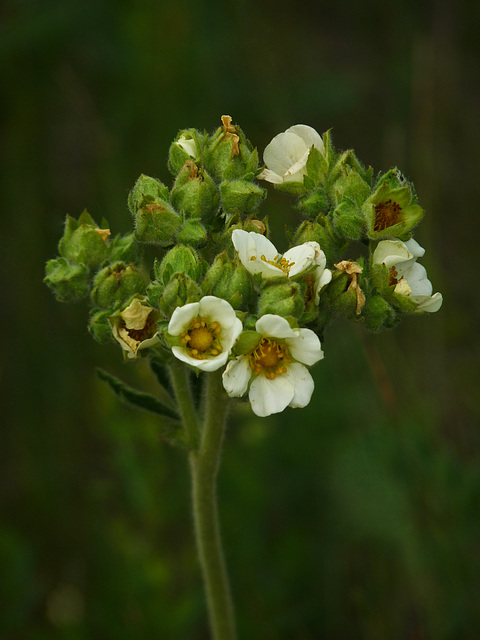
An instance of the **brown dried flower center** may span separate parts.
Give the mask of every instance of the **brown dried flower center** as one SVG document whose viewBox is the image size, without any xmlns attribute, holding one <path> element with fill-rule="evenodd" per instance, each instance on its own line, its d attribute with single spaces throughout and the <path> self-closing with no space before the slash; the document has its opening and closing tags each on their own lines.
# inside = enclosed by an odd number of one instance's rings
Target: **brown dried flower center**
<svg viewBox="0 0 480 640">
<path fill-rule="evenodd" d="M 374 231 L 378 232 L 386 229 L 396 224 L 399 220 L 399 214 L 402 209 L 400 205 L 389 199 L 388 201 L 379 203 L 375 206 L 375 214 Z"/>
<path fill-rule="evenodd" d="M 156 327 L 155 322 L 150 316 L 148 316 L 145 323 L 144 327 L 141 329 L 135 329 L 131 328 L 129 329 L 125 327 L 127 333 L 134 341 L 141 342 L 151 337 L 155 332 Z"/>
<path fill-rule="evenodd" d="M 399 284 L 398 283 L 398 273 L 394 265 L 390 269 L 388 279 L 388 286 L 395 285 Z"/>
</svg>

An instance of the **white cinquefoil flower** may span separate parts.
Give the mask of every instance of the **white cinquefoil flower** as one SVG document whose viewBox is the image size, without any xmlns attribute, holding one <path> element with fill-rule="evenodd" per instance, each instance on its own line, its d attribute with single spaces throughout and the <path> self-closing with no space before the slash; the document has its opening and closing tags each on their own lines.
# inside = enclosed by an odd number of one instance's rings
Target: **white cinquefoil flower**
<svg viewBox="0 0 480 640">
<path fill-rule="evenodd" d="M 324 357 L 317 334 L 308 329 L 292 329 L 285 318 L 267 313 L 256 322 L 256 330 L 260 335 L 260 341 L 254 350 L 229 362 L 222 377 L 224 387 L 230 397 L 241 397 L 248 391 L 252 409 L 256 415 L 263 417 L 283 411 L 286 407 L 299 408 L 306 406 L 310 401 L 314 387 L 313 379 L 305 365 L 311 366 Z"/>
<path fill-rule="evenodd" d="M 181 307 L 177 307 L 173 313 L 168 326 L 168 333 L 172 336 L 180 338 L 181 346 L 172 346 L 172 352 L 180 360 L 203 371 L 214 371 L 226 364 L 230 352 L 238 336 L 242 330 L 242 323 L 237 317 L 234 310 L 228 302 L 214 296 L 205 296 L 198 302 L 187 304 Z"/>
<path fill-rule="evenodd" d="M 372 260 L 374 264 L 384 264 L 389 271 L 388 285 L 395 285 L 393 293 L 408 296 L 417 304 L 417 312 L 435 312 L 439 310 L 443 301 L 441 293 L 432 294 L 433 288 L 427 277 L 427 273 L 424 267 L 416 262 L 417 258 L 422 257 L 425 251 L 413 238 L 405 242 L 398 240 L 386 240 L 379 242 L 373 254 Z"/>
<path fill-rule="evenodd" d="M 138 352 L 159 342 L 158 333 L 156 329 L 156 321 L 158 313 L 141 299 L 136 297 L 132 301 L 123 311 L 116 313 L 110 317 L 110 323 L 112 327 L 112 333 L 115 338 L 121 345 L 129 359 L 137 358 Z"/>
<path fill-rule="evenodd" d="M 237 229 L 232 232 L 232 241 L 242 264 L 252 275 L 259 274 L 264 278 L 269 279 L 284 277 L 295 277 L 309 270 L 313 271 L 314 287 L 314 297 L 317 305 L 320 289 L 331 281 L 332 273 L 326 268 L 326 257 L 317 242 L 310 241 L 297 246 L 289 250 L 282 256 L 271 242 L 264 235 L 254 232 L 248 232 Z"/>
<path fill-rule="evenodd" d="M 316 130 L 306 125 L 299 124 L 292 127 L 274 137 L 264 150 L 263 159 L 266 167 L 258 177 L 274 184 L 280 184 L 284 182 L 303 182 L 303 177 L 306 173 L 306 165 L 311 148 L 315 147 L 324 155 L 325 151 L 323 140 Z"/>
</svg>

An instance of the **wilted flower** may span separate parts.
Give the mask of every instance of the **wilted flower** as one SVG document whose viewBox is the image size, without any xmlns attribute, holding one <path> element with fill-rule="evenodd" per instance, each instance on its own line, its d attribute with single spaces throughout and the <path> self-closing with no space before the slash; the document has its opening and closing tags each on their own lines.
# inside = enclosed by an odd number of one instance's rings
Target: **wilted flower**
<svg viewBox="0 0 480 640">
<path fill-rule="evenodd" d="M 324 357 L 319 339 L 314 332 L 308 329 L 292 329 L 286 319 L 274 314 L 265 314 L 256 323 L 256 331 L 259 335 L 257 344 L 251 351 L 229 362 L 223 375 L 223 385 L 230 397 L 242 397 L 248 390 L 250 403 L 255 414 L 262 417 L 283 411 L 286 407 L 299 408 L 306 406 L 309 402 L 314 389 L 314 382 L 305 365 L 311 366 Z"/>
<path fill-rule="evenodd" d="M 321 153 L 325 152 L 323 140 L 316 130 L 306 125 L 299 124 L 291 127 L 284 132 L 277 135 L 267 146 L 264 151 L 263 157 L 266 167 L 258 177 L 274 184 L 280 184 L 284 182 L 302 182 L 306 172 L 306 164 L 312 147 L 318 149 Z"/>
<path fill-rule="evenodd" d="M 109 318 L 113 334 L 115 338 L 120 344 L 126 353 L 127 357 L 131 359 L 137 357 L 139 351 L 158 343 L 159 339 L 156 324 L 158 313 L 151 307 L 143 302 L 141 298 L 135 297 L 129 305 L 122 311 L 116 313 Z"/>
<path fill-rule="evenodd" d="M 214 296 L 205 296 L 198 302 L 190 303 L 175 309 L 168 325 L 168 332 L 171 336 L 179 338 L 180 345 L 172 345 L 172 352 L 179 360 L 204 371 L 215 371 L 226 363 L 231 349 L 242 329 L 242 323 L 237 317 L 234 310 L 228 302 Z"/>
<path fill-rule="evenodd" d="M 314 241 L 304 243 L 289 250 L 282 256 L 271 242 L 263 235 L 253 232 L 247 232 L 237 229 L 232 232 L 232 242 L 244 267 L 252 274 L 261 274 L 263 278 L 268 279 L 283 277 L 292 277 L 297 276 L 316 266 L 315 275 L 317 283 L 321 281 L 326 285 L 328 276 L 322 277 L 325 270 L 326 258 L 318 243 Z"/>
<path fill-rule="evenodd" d="M 398 240 L 386 240 L 379 242 L 372 256 L 373 264 L 384 264 L 388 271 L 388 286 L 394 286 L 394 294 L 408 296 L 417 306 L 416 311 L 435 312 L 439 310 L 443 301 L 442 295 L 438 292 L 432 295 L 433 287 L 427 277 L 427 273 L 424 267 L 416 262 L 417 258 L 423 256 L 425 251 L 415 240 L 411 239 L 406 242 Z"/>
</svg>

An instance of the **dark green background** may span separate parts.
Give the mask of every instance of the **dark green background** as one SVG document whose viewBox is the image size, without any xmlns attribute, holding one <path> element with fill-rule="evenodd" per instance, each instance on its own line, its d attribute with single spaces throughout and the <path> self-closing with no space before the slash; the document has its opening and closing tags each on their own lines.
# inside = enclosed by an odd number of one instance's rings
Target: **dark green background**
<svg viewBox="0 0 480 640">
<path fill-rule="evenodd" d="M 479 2 L 430 1 L 253 2 L 120 0 L 7 0 L 0 13 L 1 212 L 2 392 L 0 567 L 0 638 L 7 640 L 207 640 L 208 634 L 201 582 L 191 534 L 188 467 L 182 455 L 158 442 L 155 420 L 119 405 L 93 372 L 98 365 L 139 384 L 150 385 L 144 363 L 122 365 L 120 348 L 99 346 L 88 336 L 86 307 L 58 304 L 42 283 L 44 262 L 55 255 L 66 212 L 76 217 L 85 206 L 97 220 L 105 215 L 115 233 L 131 229 L 125 195 L 141 172 L 171 181 L 165 165 L 168 145 L 181 127 L 216 128 L 221 114 L 230 113 L 260 151 L 279 131 L 301 122 L 323 131 L 331 127 L 338 148 L 354 147 L 360 158 L 380 171 L 397 164 L 414 183 L 427 214 L 415 237 L 428 249 L 424 262 L 436 289 L 444 294 L 443 310 L 429 317 L 410 317 L 392 332 L 367 335 L 363 328 L 341 323 L 325 335 L 326 358 L 315 367 L 316 391 L 309 408 L 258 420 L 244 404 L 235 415 L 228 432 L 220 478 L 221 518 L 242 640 L 382 640 L 475 639 L 479 638 L 480 534 L 478 277 L 480 105 Z M 297 221 L 286 197 L 272 192 L 265 206 L 280 248 L 286 249 L 282 225 Z"/>
</svg>

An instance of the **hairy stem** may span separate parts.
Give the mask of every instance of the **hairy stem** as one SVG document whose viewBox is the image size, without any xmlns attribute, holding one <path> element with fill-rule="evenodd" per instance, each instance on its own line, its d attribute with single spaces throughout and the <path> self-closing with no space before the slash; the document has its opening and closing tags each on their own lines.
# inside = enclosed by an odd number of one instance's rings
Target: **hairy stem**
<svg viewBox="0 0 480 640">
<path fill-rule="evenodd" d="M 236 636 L 234 622 L 233 607 L 221 540 L 218 517 L 216 483 L 229 400 L 222 386 L 221 375 L 218 371 L 206 374 L 205 414 L 199 449 L 191 452 L 190 459 L 192 474 L 192 489 L 194 520 L 197 545 L 205 586 L 213 640 L 234 640 Z"/>
</svg>

